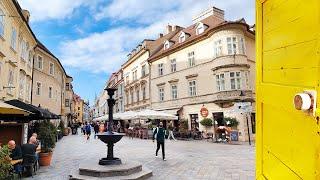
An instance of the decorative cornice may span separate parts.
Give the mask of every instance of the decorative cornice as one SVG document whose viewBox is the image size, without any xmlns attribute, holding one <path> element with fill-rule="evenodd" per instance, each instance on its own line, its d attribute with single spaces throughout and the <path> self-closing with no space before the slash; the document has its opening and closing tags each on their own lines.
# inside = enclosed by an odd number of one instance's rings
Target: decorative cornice
<svg viewBox="0 0 320 180">
<path fill-rule="evenodd" d="M 165 82 L 157 84 L 157 86 L 164 86 L 165 84 Z"/>
<path fill-rule="evenodd" d="M 185 76 L 186 78 L 187 79 L 194 78 L 198 76 L 198 74 L 193 74 Z"/>
<path fill-rule="evenodd" d="M 250 68 L 250 65 L 248 64 L 228 64 L 226 65 L 218 66 L 214 68 L 212 68 L 212 71 L 216 71 L 216 70 L 225 68 L 238 67 Z"/>
<path fill-rule="evenodd" d="M 179 81 L 179 79 L 171 79 L 173 80 L 169 80 L 168 83 L 175 83 Z"/>
</svg>

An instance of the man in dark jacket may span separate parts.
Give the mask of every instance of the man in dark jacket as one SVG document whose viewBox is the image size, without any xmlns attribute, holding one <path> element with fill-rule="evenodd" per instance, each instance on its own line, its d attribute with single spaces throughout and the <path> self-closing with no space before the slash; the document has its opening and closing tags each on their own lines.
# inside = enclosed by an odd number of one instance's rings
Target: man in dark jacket
<svg viewBox="0 0 320 180">
<path fill-rule="evenodd" d="M 162 121 L 159 126 L 159 127 L 156 128 L 153 133 L 153 143 L 155 138 L 157 141 L 156 157 L 158 156 L 158 152 L 160 148 L 161 145 L 162 148 L 162 156 L 164 161 L 166 161 L 165 156 L 165 149 L 164 145 L 165 137 L 165 131 L 166 131 L 163 127 Z"/>
</svg>

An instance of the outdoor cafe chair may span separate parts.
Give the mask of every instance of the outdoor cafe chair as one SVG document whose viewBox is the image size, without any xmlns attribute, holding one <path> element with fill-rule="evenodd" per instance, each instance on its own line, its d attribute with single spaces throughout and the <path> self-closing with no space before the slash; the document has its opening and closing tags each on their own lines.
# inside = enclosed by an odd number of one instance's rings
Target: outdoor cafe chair
<svg viewBox="0 0 320 180">
<path fill-rule="evenodd" d="M 33 178 L 33 173 L 37 174 L 36 173 L 36 168 L 35 170 L 36 161 L 36 157 L 35 155 L 25 154 L 23 156 L 23 160 L 22 165 L 24 170 L 25 168 L 28 176 L 31 175 Z"/>
</svg>

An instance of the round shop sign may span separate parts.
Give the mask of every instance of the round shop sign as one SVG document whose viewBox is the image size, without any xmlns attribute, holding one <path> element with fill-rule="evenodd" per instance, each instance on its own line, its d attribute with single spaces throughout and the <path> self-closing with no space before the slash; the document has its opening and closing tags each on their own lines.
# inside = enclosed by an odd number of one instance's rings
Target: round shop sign
<svg viewBox="0 0 320 180">
<path fill-rule="evenodd" d="M 207 117 L 209 113 L 207 108 L 203 106 L 200 111 L 201 116 L 205 118 Z"/>
</svg>

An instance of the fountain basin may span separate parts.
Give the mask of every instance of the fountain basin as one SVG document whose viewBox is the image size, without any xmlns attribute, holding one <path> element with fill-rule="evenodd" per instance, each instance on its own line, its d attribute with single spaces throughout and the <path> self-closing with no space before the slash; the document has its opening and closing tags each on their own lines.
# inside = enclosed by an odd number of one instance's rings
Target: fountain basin
<svg viewBox="0 0 320 180">
<path fill-rule="evenodd" d="M 121 140 L 122 137 L 126 135 L 124 133 L 110 132 L 109 131 L 107 132 L 97 134 L 98 138 L 103 142 L 106 144 L 110 143 L 114 143 L 112 144 L 116 143 Z"/>
</svg>

